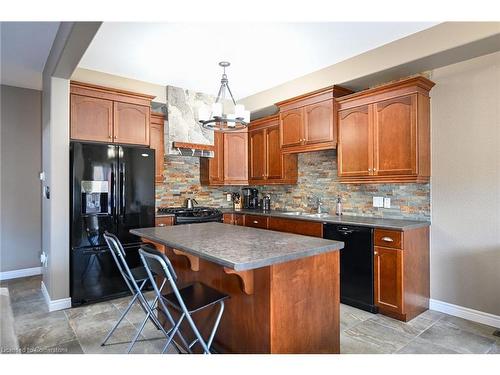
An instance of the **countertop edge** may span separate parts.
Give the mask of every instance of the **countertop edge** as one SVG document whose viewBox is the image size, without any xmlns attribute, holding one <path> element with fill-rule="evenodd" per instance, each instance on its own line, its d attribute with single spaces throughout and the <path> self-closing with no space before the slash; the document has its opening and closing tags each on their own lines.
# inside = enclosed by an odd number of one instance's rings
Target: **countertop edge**
<svg viewBox="0 0 500 375">
<path fill-rule="evenodd" d="M 398 219 L 369 217 L 359 216 L 360 219 L 368 218 L 376 220 L 383 220 L 390 221 L 394 220 L 409 221 L 414 221 L 414 223 L 403 225 L 398 225 L 391 223 L 382 223 L 372 224 L 360 221 L 356 221 L 356 216 L 352 215 L 343 215 L 339 220 L 338 218 L 332 219 L 333 215 L 328 217 L 319 218 L 299 215 L 297 216 L 291 215 L 287 215 L 281 212 L 275 211 L 266 212 L 258 210 L 257 211 L 245 210 L 220 209 L 223 214 L 243 214 L 283 218 L 293 220 L 298 220 L 337 224 L 354 225 L 375 228 L 396 230 L 401 231 L 421 228 L 430 226 L 432 222 L 426 221 L 419 221 L 407 219 Z"/>
</svg>

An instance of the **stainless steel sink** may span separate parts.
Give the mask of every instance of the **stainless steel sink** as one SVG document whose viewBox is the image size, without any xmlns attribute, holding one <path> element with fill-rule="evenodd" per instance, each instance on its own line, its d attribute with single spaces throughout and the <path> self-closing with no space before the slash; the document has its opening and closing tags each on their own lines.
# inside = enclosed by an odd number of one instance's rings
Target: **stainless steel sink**
<svg viewBox="0 0 500 375">
<path fill-rule="evenodd" d="M 283 215 L 296 216 L 304 215 L 304 213 L 297 211 L 293 212 L 292 211 L 288 212 L 282 212 Z"/>
<path fill-rule="evenodd" d="M 319 218 L 321 218 L 329 216 L 331 216 L 327 213 L 317 213 L 313 214 L 304 214 L 304 216 Z"/>
</svg>

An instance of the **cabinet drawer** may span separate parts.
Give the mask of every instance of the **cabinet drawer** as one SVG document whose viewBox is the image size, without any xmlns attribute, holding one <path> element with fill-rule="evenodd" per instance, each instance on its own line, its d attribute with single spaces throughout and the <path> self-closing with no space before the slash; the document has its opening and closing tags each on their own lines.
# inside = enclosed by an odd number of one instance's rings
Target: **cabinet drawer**
<svg viewBox="0 0 500 375">
<path fill-rule="evenodd" d="M 323 224 L 319 222 L 306 221 L 302 220 L 288 219 L 283 218 L 271 217 L 269 220 L 269 229 L 272 230 L 291 233 L 317 237 L 323 237 Z"/>
<path fill-rule="evenodd" d="M 375 246 L 379 246 L 398 249 L 402 249 L 402 232 L 398 231 L 378 229 L 375 229 L 374 234 L 374 242 Z"/>
<path fill-rule="evenodd" d="M 155 226 L 159 227 L 170 226 L 174 224 L 174 219 L 176 219 L 172 216 L 169 216 L 165 217 L 156 217 L 155 220 Z"/>
<path fill-rule="evenodd" d="M 244 225 L 248 227 L 250 227 L 266 229 L 268 228 L 268 217 L 255 215 L 245 215 L 244 218 Z"/>
</svg>

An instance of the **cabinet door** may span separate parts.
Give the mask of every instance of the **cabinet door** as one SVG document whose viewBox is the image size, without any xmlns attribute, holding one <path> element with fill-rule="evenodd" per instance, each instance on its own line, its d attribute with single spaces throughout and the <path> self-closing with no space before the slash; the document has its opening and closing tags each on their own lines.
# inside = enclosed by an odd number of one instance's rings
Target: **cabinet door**
<svg viewBox="0 0 500 375">
<path fill-rule="evenodd" d="M 280 114 L 281 147 L 285 148 L 288 147 L 302 144 L 303 140 L 303 108 L 298 108 L 285 111 Z"/>
<path fill-rule="evenodd" d="M 214 132 L 214 147 L 215 145 L 214 157 L 208 159 L 209 167 L 209 184 L 222 184 L 224 181 L 224 148 L 223 133 L 219 132 Z"/>
<path fill-rule="evenodd" d="M 304 136 L 306 144 L 312 144 L 324 142 L 330 142 L 335 141 L 335 135 L 333 117 L 333 99 L 306 106 L 304 111 L 305 115 L 304 128 Z"/>
<path fill-rule="evenodd" d="M 283 156 L 280 149 L 279 139 L 280 133 L 279 127 L 277 124 L 276 126 L 268 127 L 266 130 L 266 176 L 268 180 L 278 180 L 284 177 L 283 174 Z"/>
<path fill-rule="evenodd" d="M 376 103 L 374 106 L 374 174 L 381 175 L 411 175 L 416 174 L 417 147 L 416 124 L 416 95 L 411 95 L 392 99 Z"/>
<path fill-rule="evenodd" d="M 402 271 L 402 255 L 403 250 L 380 247 L 375 247 L 374 255 L 375 304 L 385 311 L 393 312 L 403 314 L 402 285 L 403 287 Z"/>
<path fill-rule="evenodd" d="M 157 116 L 151 116 L 150 135 L 150 147 L 155 150 L 155 181 L 161 183 L 163 180 L 164 156 L 164 121 L 163 117 Z"/>
<path fill-rule="evenodd" d="M 366 105 L 358 107 L 339 111 L 338 118 L 338 129 L 339 135 L 338 148 L 338 172 L 339 176 L 366 176 L 372 174 L 373 156 L 373 142 L 372 125 L 370 117 L 370 107 Z"/>
<path fill-rule="evenodd" d="M 229 184 L 233 183 L 238 184 L 248 184 L 248 134 L 247 130 L 242 132 L 229 132 L 223 134 L 224 148 L 224 184 Z"/>
<path fill-rule="evenodd" d="M 150 107 L 128 103 L 114 102 L 114 141 L 118 143 L 128 144 L 149 145 L 150 131 Z"/>
<path fill-rule="evenodd" d="M 249 174 L 249 180 L 264 180 L 266 177 L 266 129 L 258 129 L 260 130 L 249 131 L 249 144 L 250 151 L 249 159 L 250 157 Z"/>
<path fill-rule="evenodd" d="M 109 100 L 95 98 L 72 94 L 70 98 L 71 102 L 70 120 L 71 126 L 71 139 L 107 142 L 112 142 L 113 134 L 113 102 Z"/>
</svg>

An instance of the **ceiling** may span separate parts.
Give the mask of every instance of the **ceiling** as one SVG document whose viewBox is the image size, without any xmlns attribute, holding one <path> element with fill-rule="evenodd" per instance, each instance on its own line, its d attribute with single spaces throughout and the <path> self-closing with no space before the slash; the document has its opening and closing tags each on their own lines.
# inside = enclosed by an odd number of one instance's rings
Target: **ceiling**
<svg viewBox="0 0 500 375">
<path fill-rule="evenodd" d="M 7 85 L 42 90 L 42 73 L 59 26 L 59 22 L 1 22 L 1 64 L 0 83 Z"/>
<path fill-rule="evenodd" d="M 236 99 L 248 96 L 325 67 L 435 25 L 428 22 L 395 22 L 267 23 L 120 23 L 105 22 L 100 29 L 80 62 L 79 67 L 162 85 L 172 85 L 211 94 L 217 92 L 220 82 L 221 69 L 217 62 L 224 60 L 230 61 L 231 65 L 227 70 L 230 86 Z"/>
</svg>

